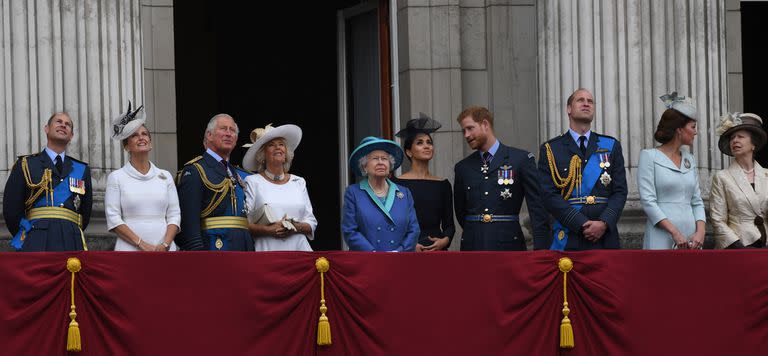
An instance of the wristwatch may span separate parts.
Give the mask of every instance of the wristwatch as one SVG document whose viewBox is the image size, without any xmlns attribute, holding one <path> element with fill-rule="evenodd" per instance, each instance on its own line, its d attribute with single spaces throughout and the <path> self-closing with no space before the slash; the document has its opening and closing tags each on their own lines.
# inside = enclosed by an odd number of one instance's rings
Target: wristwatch
<svg viewBox="0 0 768 356">
<path fill-rule="evenodd" d="M 162 247 L 163 245 L 165 249 L 168 250 L 170 249 L 170 244 L 164 241 L 161 243 Z"/>
</svg>

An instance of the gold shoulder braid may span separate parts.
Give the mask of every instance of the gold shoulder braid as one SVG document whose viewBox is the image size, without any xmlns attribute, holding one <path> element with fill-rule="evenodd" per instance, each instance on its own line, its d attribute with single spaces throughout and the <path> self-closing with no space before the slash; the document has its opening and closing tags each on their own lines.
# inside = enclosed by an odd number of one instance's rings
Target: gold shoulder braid
<svg viewBox="0 0 768 356">
<path fill-rule="evenodd" d="M 176 185 L 179 185 L 182 175 L 184 171 L 183 166 L 182 169 L 181 169 L 176 173 L 175 180 Z M 184 164 L 184 167 L 188 165 L 192 164 L 198 161 L 204 157 L 202 156 L 198 156 Z"/>
<path fill-rule="evenodd" d="M 224 178 L 219 184 L 213 184 L 208 178 L 202 166 L 198 163 L 193 163 L 193 165 L 199 172 L 201 179 L 206 188 L 214 192 L 214 194 L 208 206 L 200 213 L 200 217 L 204 218 L 211 214 L 214 209 L 222 202 L 227 193 L 230 193 L 232 207 L 233 213 L 237 212 L 235 189 L 234 185 L 230 179 Z"/>
<path fill-rule="evenodd" d="M 52 170 L 47 168 L 43 172 L 41 179 L 38 183 L 33 183 L 28 166 L 27 157 L 25 156 L 20 159 L 22 159 L 21 166 L 26 185 L 31 191 L 30 197 L 25 202 L 25 210 L 28 210 L 44 191 L 46 194 L 46 198 L 50 203 L 47 205 L 53 204 Z"/>
<path fill-rule="evenodd" d="M 572 193 L 575 186 L 581 186 L 582 175 L 581 172 L 581 160 L 578 155 L 572 155 L 569 165 L 569 171 L 568 175 L 565 179 L 560 175 L 549 143 L 545 143 L 547 158 L 552 180 L 556 187 L 561 190 L 561 194 L 564 199 L 568 199 Z"/>
</svg>

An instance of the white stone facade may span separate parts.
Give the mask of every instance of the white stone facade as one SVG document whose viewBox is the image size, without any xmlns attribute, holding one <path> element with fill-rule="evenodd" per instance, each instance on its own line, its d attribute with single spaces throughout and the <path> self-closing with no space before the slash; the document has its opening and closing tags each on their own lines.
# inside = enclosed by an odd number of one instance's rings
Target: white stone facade
<svg viewBox="0 0 768 356">
<path fill-rule="evenodd" d="M 400 118 L 401 126 L 414 114 L 423 111 L 444 124 L 434 136 L 438 154 L 431 166 L 433 173 L 453 180 L 453 165 L 470 153 L 455 118 L 466 105 L 485 105 L 495 113 L 497 134 L 504 143 L 537 153 L 540 143 L 564 131 L 567 123 L 563 102 L 575 87 L 591 88 L 598 103 L 595 130 L 618 137 L 623 143 L 629 171 L 630 199 L 622 229 L 633 234 L 642 228 L 643 215 L 638 210 L 634 173 L 639 150 L 653 145 L 651 135 L 662 110 L 658 96 L 671 89 L 696 98 L 702 118 L 695 150 L 702 173 L 702 187 L 708 190 L 710 170 L 721 168 L 726 162 L 716 149 L 713 127 L 722 111 L 742 109 L 740 18 L 738 0 L 397 0 L 398 68 Z M 0 160 L 0 179 L 4 182 L 17 155 L 39 151 L 45 141 L 41 126 L 52 111 L 70 111 L 75 122 L 76 134 L 69 153 L 92 164 L 98 215 L 107 173 L 122 166 L 126 158 L 118 144 L 109 139 L 108 119 L 125 109 L 128 99 L 145 104 L 154 145 L 152 161 L 173 171 L 178 165 L 177 153 L 173 0 L 0 0 L 0 113 L 0 132 L 6 133 Z"/>
</svg>

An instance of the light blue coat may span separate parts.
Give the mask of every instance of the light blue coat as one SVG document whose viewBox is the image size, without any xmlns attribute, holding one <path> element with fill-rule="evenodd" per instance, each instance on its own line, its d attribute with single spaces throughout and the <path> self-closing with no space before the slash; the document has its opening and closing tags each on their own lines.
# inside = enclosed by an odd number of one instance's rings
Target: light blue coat
<svg viewBox="0 0 768 356">
<path fill-rule="evenodd" d="M 353 251 L 414 251 L 420 230 L 414 206 L 412 194 L 407 188 L 398 185 L 387 179 L 390 188 L 385 202 L 379 201 L 368 184 L 367 179 L 359 183 L 348 186 L 345 193 L 342 220 L 342 232 L 349 249 Z"/>
<path fill-rule="evenodd" d="M 706 221 L 704 205 L 701 197 L 699 185 L 698 172 L 694 158 L 689 152 L 682 151 L 682 160 L 679 168 L 662 152 L 657 149 L 645 149 L 640 152 L 637 179 L 640 199 L 647 218 L 643 247 L 645 249 L 672 249 L 674 241 L 669 233 L 665 230 L 655 225 L 663 219 L 668 219 L 685 237 L 690 237 L 696 231 L 696 221 Z"/>
</svg>

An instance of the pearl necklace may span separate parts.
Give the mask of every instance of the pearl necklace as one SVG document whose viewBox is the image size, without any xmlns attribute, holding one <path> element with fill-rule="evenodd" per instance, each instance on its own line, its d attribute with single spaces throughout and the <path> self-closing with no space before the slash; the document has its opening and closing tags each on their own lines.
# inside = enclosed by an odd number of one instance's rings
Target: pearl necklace
<svg viewBox="0 0 768 356">
<path fill-rule="evenodd" d="M 385 183 L 384 188 L 381 192 L 378 191 L 372 187 L 371 187 L 375 194 L 377 196 L 381 197 L 386 195 L 388 191 L 388 185 L 389 184 Z"/>
<path fill-rule="evenodd" d="M 739 166 L 743 173 L 747 174 L 748 175 L 753 173 L 754 171 L 754 166 L 749 170 L 745 170 L 739 163 Z"/>
<path fill-rule="evenodd" d="M 284 173 L 278 175 L 270 173 L 269 171 L 265 169 L 263 172 L 266 177 L 270 180 L 274 182 L 278 182 L 283 180 L 285 176 Z"/>
</svg>

